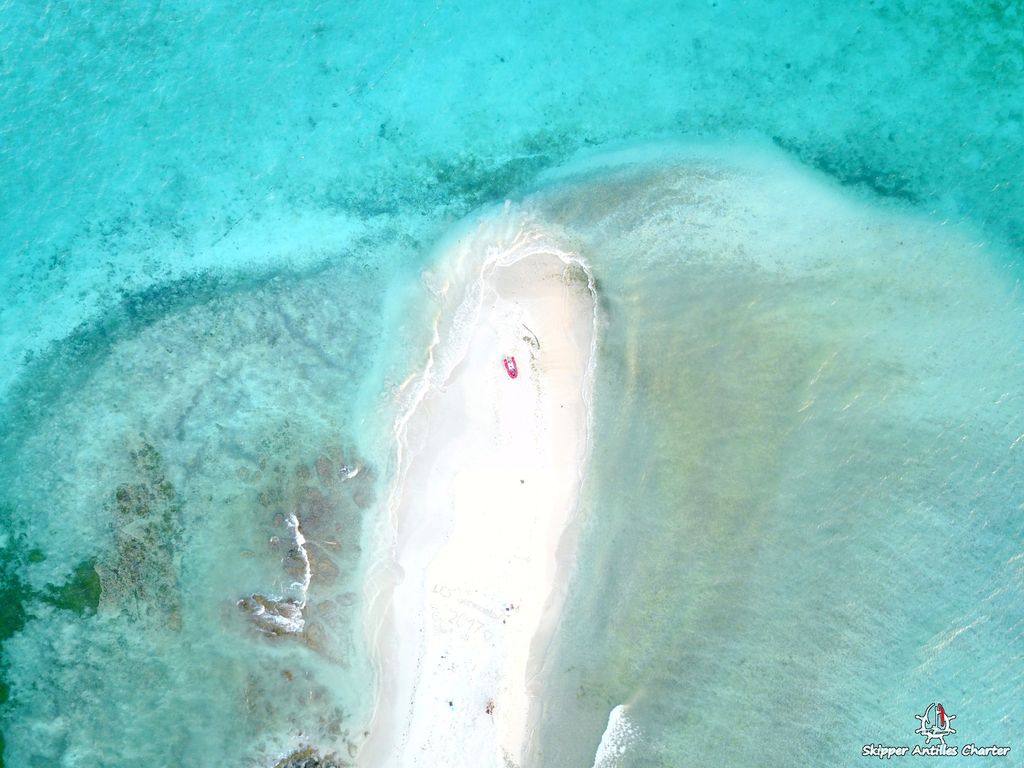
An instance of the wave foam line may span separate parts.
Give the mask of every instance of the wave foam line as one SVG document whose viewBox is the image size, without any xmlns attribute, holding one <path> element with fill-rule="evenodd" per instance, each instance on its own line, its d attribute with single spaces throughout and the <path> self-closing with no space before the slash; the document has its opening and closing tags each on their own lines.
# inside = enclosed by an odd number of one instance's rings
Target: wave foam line
<svg viewBox="0 0 1024 768">
<path fill-rule="evenodd" d="M 594 768 L 614 768 L 620 763 L 621 759 L 631 746 L 640 738 L 641 732 L 628 716 L 626 705 L 618 705 L 610 711 L 606 729 L 603 734 L 595 755 Z"/>
<path fill-rule="evenodd" d="M 291 512 L 287 523 L 292 530 L 294 536 L 296 547 L 300 554 L 304 564 L 304 576 L 302 582 L 293 582 L 291 586 L 292 587 L 300 590 L 302 597 L 299 603 L 300 611 L 306 607 L 308 597 L 308 593 L 311 583 L 311 565 L 307 550 L 305 545 L 307 541 L 300 529 L 297 516 Z"/>
</svg>

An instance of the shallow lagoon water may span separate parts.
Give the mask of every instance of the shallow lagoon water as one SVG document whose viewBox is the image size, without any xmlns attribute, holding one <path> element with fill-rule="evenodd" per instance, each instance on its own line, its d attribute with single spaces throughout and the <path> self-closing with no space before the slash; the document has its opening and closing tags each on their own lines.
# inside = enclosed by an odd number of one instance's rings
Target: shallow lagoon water
<svg viewBox="0 0 1024 768">
<path fill-rule="evenodd" d="M 1021 230 L 1021 11 L 1015 3 L 852 6 L 706 3 L 659 10 L 626 4 L 520 6 L 444 3 L 254 10 L 180 3 L 149 10 L 11 2 L 0 19 L 3 131 L 0 141 L 0 368 L 3 385 L 2 498 L 5 600 L 0 718 L 7 765 L 91 764 L 146 759 L 197 764 L 261 764 L 309 740 L 345 749 L 372 702 L 372 668 L 360 640 L 358 591 L 380 506 L 319 478 L 320 458 L 339 468 L 355 456 L 375 471 L 374 500 L 388 480 L 389 392 L 419 360 L 431 296 L 418 279 L 435 240 L 473 207 L 516 194 L 581 150 L 666 137 L 773 145 L 887 217 L 895 242 L 929 243 L 916 257 L 876 234 L 894 260 L 892 274 L 857 250 L 857 263 L 796 278 L 748 269 L 757 253 L 717 263 L 651 237 L 664 259 L 641 262 L 623 211 L 645 211 L 635 192 L 561 216 L 601 263 L 608 318 L 594 459 L 618 471 L 593 475 L 564 637 L 602 637 L 577 660 L 547 669 L 565 745 L 540 732 L 542 753 L 589 765 L 611 707 L 627 702 L 648 738 L 638 763 L 688 764 L 684 755 L 716 745 L 738 708 L 810 758 L 850 763 L 850 739 L 902 739 L 931 696 L 960 703 L 961 722 L 997 739 L 1016 715 L 1004 696 L 1017 684 L 998 648 L 1020 642 L 1018 423 L 983 405 L 1018 391 Z M 339 572 L 327 595 L 333 655 L 251 634 L 233 601 L 256 590 L 287 592 L 294 578 L 268 541 L 290 535 L 279 516 L 310 502 L 309 488 L 342 514 L 349 548 L 329 553 Z M 128 531 L 167 539 L 135 586 L 96 595 L 88 568 L 117 572 L 119 489 L 146 500 L 152 523 L 127 525 Z M 706 217 L 700 237 L 737 252 L 779 249 L 771 220 L 708 240 L 718 221 Z M 793 389 L 832 354 L 810 422 L 792 422 Z M 823 496 L 865 525 L 813 528 Z M 904 214 L 947 224 L 949 247 L 905 222 Z M 755 742 L 732 739 L 719 763 L 749 764 Z M 636 487 L 619 484 L 624 456 L 653 468 Z M 605 220 L 619 236 L 597 247 L 583 236 Z M 795 620 L 783 626 L 759 614 L 787 600 Z M 877 611 L 856 614 L 864 593 L 878 594 Z M 640 499 L 652 518 L 640 527 L 630 513 Z M 927 600 L 905 582 L 936 583 Z M 624 537 L 645 552 L 611 548 Z M 904 699 L 886 703 L 898 679 Z M 925 367 L 926 349 L 945 364 Z"/>
<path fill-rule="evenodd" d="M 22 403 L 23 423 L 7 435 L 4 483 L 9 525 L 4 551 L 26 588 L 24 627 L 3 646 L 12 704 L 6 718 L 7 755 L 12 765 L 64 760 L 76 764 L 128 765 L 156 757 L 180 764 L 209 764 L 233 757 L 266 762 L 293 748 L 298 737 L 346 749 L 360 740 L 358 719 L 372 701 L 371 673 L 358 624 L 366 517 L 378 494 L 380 457 L 359 431 L 374 419 L 360 401 L 359 390 L 380 339 L 384 293 L 369 278 L 321 271 L 308 278 L 235 285 L 199 302 L 172 296 L 160 316 L 110 331 L 86 378 L 67 382 L 56 362 L 46 374 L 58 378 L 58 391 L 38 391 L 36 407 Z M 255 594 L 308 601 L 302 638 L 269 635 L 236 603 Z M 64 582 L 77 562 L 95 569 L 101 589 L 98 601 L 75 614 L 37 598 L 52 584 Z M 291 516 L 298 520 L 313 573 L 308 595 L 302 594 L 303 568 Z M 335 295 L 358 290 L 366 299 L 339 307 Z"/>
<path fill-rule="evenodd" d="M 594 454 L 587 481 L 580 547 L 564 616 L 543 674 L 547 687 L 535 758 L 539 765 L 584 765 L 593 754 L 613 708 L 625 703 L 634 732 L 622 757 L 603 766 L 855 764 L 865 743 L 914 744 L 917 715 L 932 701 L 957 702 L 961 743 L 1012 744 L 1022 682 L 1014 649 L 1024 612 L 1021 554 L 1022 313 L 1020 283 L 1008 281 L 1004 257 L 897 206 L 851 197 L 830 181 L 770 153 L 733 149 L 653 158 L 569 177 L 538 196 L 538 207 L 573 233 L 601 279 L 606 321 L 597 382 Z"/>
</svg>

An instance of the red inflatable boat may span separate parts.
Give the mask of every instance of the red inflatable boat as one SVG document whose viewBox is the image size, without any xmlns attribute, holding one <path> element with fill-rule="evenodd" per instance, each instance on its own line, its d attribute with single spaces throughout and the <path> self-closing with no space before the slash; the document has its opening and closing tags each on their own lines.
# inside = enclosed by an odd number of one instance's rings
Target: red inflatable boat
<svg viewBox="0 0 1024 768">
<path fill-rule="evenodd" d="M 518 371 L 515 359 L 513 356 L 506 356 L 504 359 L 504 367 L 510 379 L 515 379 L 518 375 Z"/>
</svg>

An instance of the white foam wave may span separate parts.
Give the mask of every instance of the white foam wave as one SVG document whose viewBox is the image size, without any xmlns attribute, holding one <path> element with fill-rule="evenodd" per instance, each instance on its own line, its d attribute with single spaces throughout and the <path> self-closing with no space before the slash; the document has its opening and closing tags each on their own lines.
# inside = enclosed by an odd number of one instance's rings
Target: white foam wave
<svg viewBox="0 0 1024 768">
<path fill-rule="evenodd" d="M 292 512 L 289 516 L 288 525 L 292 529 L 297 549 L 304 563 L 303 581 L 299 582 L 294 582 L 291 586 L 299 590 L 301 594 L 301 599 L 299 602 L 299 607 L 301 611 L 306 607 L 309 589 L 311 582 L 311 563 L 305 546 L 306 540 L 300 529 L 297 516 Z"/>
<path fill-rule="evenodd" d="M 629 719 L 625 705 L 618 705 L 610 711 L 607 726 L 596 752 L 593 768 L 615 768 L 631 745 L 635 743 L 640 737 L 640 729 Z"/>
<path fill-rule="evenodd" d="M 261 631 L 272 634 L 297 634 L 304 629 L 305 622 L 300 605 L 289 600 L 274 601 L 269 602 L 257 594 L 247 599 L 240 601 L 250 612 L 257 625 Z"/>
</svg>

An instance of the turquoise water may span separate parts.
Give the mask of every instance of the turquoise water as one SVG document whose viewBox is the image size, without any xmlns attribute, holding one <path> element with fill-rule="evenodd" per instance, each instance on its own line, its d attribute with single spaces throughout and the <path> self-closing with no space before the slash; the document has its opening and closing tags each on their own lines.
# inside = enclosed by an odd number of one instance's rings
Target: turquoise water
<svg viewBox="0 0 1024 768">
<path fill-rule="evenodd" d="M 645 209 L 641 191 L 595 193 L 586 211 L 555 202 L 546 213 L 574 230 L 602 272 L 607 320 L 583 539 L 562 637 L 600 637 L 572 660 L 556 645 L 548 675 L 553 710 L 537 750 L 544 764 L 589 765 L 611 706 L 629 702 L 648 744 L 629 764 L 701 765 L 712 746 L 728 741 L 716 764 L 793 764 L 757 751 L 764 744 L 794 744 L 799 761 L 855 764 L 854 742 L 910 738 L 919 708 L 941 699 L 975 738 L 1003 739 L 1019 720 L 1021 499 L 1018 400 L 1021 376 L 1019 267 L 1024 250 L 1024 27 L 1020 3 L 827 3 L 535 4 L 458 3 L 243 6 L 170 3 L 157 6 L 7 2 L 0 17 L 0 420 L 0 543 L 3 547 L 0 718 L 6 765 L 265 765 L 307 743 L 343 753 L 357 748 L 374 690 L 360 627 L 360 589 L 388 481 L 390 393 L 420 359 L 429 297 L 419 278 L 434 242 L 472 208 L 545 183 L 537 176 L 584 152 L 657 140 L 717 140 L 717 146 L 771 146 L 876 211 L 921 216 L 945 236 L 893 218 L 885 251 L 899 260 L 817 240 L 832 267 L 771 276 L 721 263 L 623 223 Z M 235 603 L 252 593 L 298 599 L 292 513 L 307 527 L 312 573 L 305 638 L 267 636 Z M 801 203 L 742 222 L 713 245 L 751 254 L 775 229 L 835 213 Z M 812 421 L 794 420 L 795 394 L 829 358 Z M 690 206 L 703 216 L 702 238 L 720 226 L 713 209 Z M 754 725 L 740 734 L 724 729 L 738 711 Z M 652 467 L 623 484 L 623 464 Z M 629 513 L 639 499 L 651 518 L 642 526 Z M 657 173 L 635 182 L 657 198 Z M 934 603 L 906 582 L 934 584 Z M 638 242 L 664 258 L 638 261 Z"/>
</svg>

